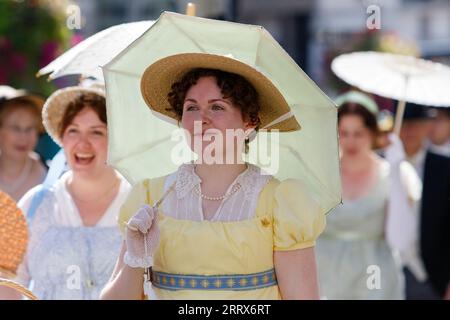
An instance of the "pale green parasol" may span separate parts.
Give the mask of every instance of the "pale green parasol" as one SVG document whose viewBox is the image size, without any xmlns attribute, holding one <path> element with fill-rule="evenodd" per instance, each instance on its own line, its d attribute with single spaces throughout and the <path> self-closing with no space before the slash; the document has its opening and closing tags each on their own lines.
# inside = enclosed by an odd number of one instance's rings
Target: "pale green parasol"
<svg viewBox="0 0 450 320">
<path fill-rule="evenodd" d="M 140 86 L 142 74 L 147 67 L 162 58 L 181 53 L 206 53 L 230 57 L 253 67 L 270 79 L 282 94 L 303 129 L 279 134 L 279 168 L 274 172 L 276 177 L 280 179 L 294 178 L 302 180 L 316 196 L 325 214 L 341 202 L 341 185 L 339 167 L 337 128 L 337 107 L 301 69 L 263 27 L 208 19 L 167 12 L 164 12 L 154 24 L 141 36 L 102 68 L 106 84 L 109 139 L 108 162 L 115 167 L 132 183 L 145 179 L 164 175 L 174 171 L 180 163 L 174 163 L 172 152 L 180 141 L 171 141 L 172 132 L 178 128 L 171 119 L 150 110 L 143 99 Z M 250 154 L 248 161 L 264 167 L 264 163 Z M 256 150 L 256 138 L 250 146 L 250 150 Z"/>
</svg>

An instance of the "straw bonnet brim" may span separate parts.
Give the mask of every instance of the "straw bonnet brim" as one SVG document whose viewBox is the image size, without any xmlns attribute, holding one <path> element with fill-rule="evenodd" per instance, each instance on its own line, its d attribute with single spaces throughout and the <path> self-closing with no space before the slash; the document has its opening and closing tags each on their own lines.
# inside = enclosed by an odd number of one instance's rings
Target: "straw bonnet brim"
<svg viewBox="0 0 450 320">
<path fill-rule="evenodd" d="M 201 53 L 186 53 L 169 56 L 159 60 L 147 67 L 141 79 L 141 92 L 144 100 L 151 110 L 170 118 L 178 120 L 177 116 L 171 109 L 168 99 L 168 95 L 173 84 L 181 79 L 181 77 L 189 71 L 195 68 L 202 68 L 215 69 L 240 75 L 252 84 L 258 93 L 259 97 L 260 111 L 259 115 L 261 122 L 260 127 L 270 131 L 276 129 L 282 132 L 296 131 L 301 129 L 300 125 L 294 116 L 290 114 L 291 110 L 282 94 L 276 87 L 264 74 L 253 67 L 241 61 L 225 56 Z"/>
<path fill-rule="evenodd" d="M 54 92 L 45 102 L 42 112 L 43 123 L 46 130 L 50 137 L 60 146 L 63 146 L 59 132 L 59 128 L 61 121 L 70 102 L 71 102 L 83 94 L 92 93 L 105 97 L 105 92 L 99 88 L 90 88 L 77 86 L 60 89 Z"/>
</svg>

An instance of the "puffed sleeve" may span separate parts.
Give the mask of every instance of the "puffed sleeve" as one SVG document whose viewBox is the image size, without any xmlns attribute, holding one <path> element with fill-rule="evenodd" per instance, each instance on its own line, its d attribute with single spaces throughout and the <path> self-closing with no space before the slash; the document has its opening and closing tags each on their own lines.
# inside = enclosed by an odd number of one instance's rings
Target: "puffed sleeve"
<svg viewBox="0 0 450 320">
<path fill-rule="evenodd" d="M 274 250 L 281 251 L 293 250 L 306 248 L 314 246 L 317 238 L 325 228 L 326 222 L 326 218 L 321 209 L 319 204 L 301 181 L 292 179 L 289 179 L 282 182 L 275 188 L 273 208 L 274 234 Z"/>
<path fill-rule="evenodd" d="M 130 218 L 135 214 L 140 207 L 146 204 L 152 205 L 152 200 L 150 194 L 150 190 L 149 186 L 150 180 L 146 179 L 134 185 L 131 190 L 126 200 L 121 207 L 118 218 L 118 222 L 123 238 L 125 235 L 125 227 Z"/>
</svg>

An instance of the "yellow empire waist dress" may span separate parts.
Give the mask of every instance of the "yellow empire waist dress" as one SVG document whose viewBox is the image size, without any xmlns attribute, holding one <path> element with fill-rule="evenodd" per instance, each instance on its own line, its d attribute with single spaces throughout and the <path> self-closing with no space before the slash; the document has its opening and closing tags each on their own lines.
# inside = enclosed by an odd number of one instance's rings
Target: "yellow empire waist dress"
<svg viewBox="0 0 450 320">
<path fill-rule="evenodd" d="M 216 275 L 243 275 L 260 273 L 274 268 L 273 256 L 274 250 L 294 250 L 315 246 L 315 240 L 325 227 L 325 218 L 317 204 L 300 181 L 288 180 L 280 182 L 272 177 L 259 193 L 255 213 L 251 219 L 227 222 L 221 221 L 196 221 L 179 219 L 172 217 L 160 209 L 158 217 L 160 232 L 160 243 L 153 257 L 153 271 L 181 276 L 165 279 L 168 284 L 176 284 L 178 288 L 187 288 L 174 290 L 163 289 L 152 286 L 158 299 L 282 299 L 277 285 L 247 290 L 238 290 L 226 289 L 214 290 L 188 289 L 195 284 L 183 277 L 187 275 L 211 276 Z M 119 224 L 123 232 L 126 223 L 143 204 L 153 205 L 163 194 L 165 178 L 148 179 L 136 184 L 122 208 L 119 218 Z M 264 276 L 240 280 L 246 282 L 251 280 L 256 287 L 271 279 Z M 233 277 L 225 284 L 216 279 L 212 285 L 221 288 L 232 285 Z M 159 278 L 160 284 L 164 280 Z"/>
</svg>

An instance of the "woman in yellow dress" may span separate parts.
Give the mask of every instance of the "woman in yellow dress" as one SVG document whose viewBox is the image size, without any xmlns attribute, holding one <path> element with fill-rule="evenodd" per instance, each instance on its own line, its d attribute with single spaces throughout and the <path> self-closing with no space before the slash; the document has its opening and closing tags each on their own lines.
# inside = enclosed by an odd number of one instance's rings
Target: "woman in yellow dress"
<svg viewBox="0 0 450 320">
<path fill-rule="evenodd" d="M 125 237 L 116 267 L 101 295 L 102 299 L 142 299 L 144 278 L 150 278 L 153 291 L 150 298 L 165 299 L 319 299 L 314 250 L 315 240 L 325 227 L 325 216 L 314 196 L 300 180 L 279 181 L 256 166 L 242 161 L 242 154 L 246 152 L 248 141 L 261 124 L 273 123 L 271 128 L 283 131 L 299 130 L 299 125 L 294 116 L 275 122 L 274 108 L 289 108 L 287 104 L 271 104 L 281 96 L 280 92 L 263 77 L 249 66 L 241 63 L 239 68 L 232 68 L 234 63 L 222 64 L 220 69 L 198 68 L 204 54 L 195 54 L 194 59 L 184 59 L 179 56 L 169 56 L 149 66 L 141 79 L 141 90 L 145 101 L 151 109 L 179 121 L 186 134 L 190 147 L 200 158 L 194 162 L 181 165 L 176 172 L 156 179 L 147 179 L 135 185 L 121 210 L 119 223 Z M 213 143 L 220 145 L 211 154 L 215 161 L 209 161 L 207 154 Z M 256 90 L 262 83 L 266 84 L 264 92 Z M 228 129 L 237 134 L 232 138 L 226 134 Z M 196 148 L 195 139 L 200 137 L 200 147 Z M 166 82 L 160 75 L 170 79 Z"/>
</svg>

